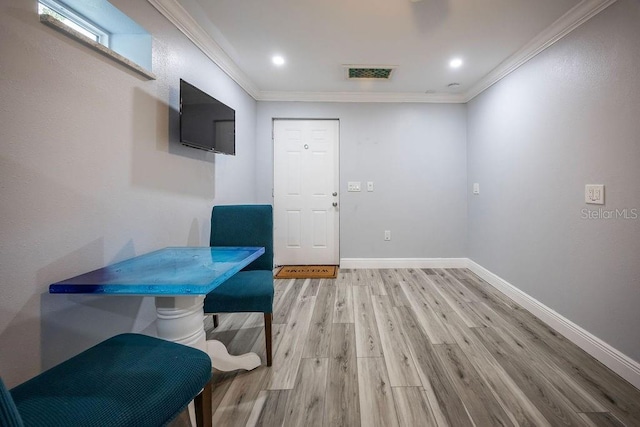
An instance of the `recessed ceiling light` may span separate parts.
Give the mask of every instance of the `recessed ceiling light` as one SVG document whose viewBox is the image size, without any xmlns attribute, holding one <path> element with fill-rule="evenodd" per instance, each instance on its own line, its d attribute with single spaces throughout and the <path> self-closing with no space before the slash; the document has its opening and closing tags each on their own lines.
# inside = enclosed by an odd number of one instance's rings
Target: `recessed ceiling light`
<svg viewBox="0 0 640 427">
<path fill-rule="evenodd" d="M 285 60 L 282 56 L 278 55 L 276 55 L 272 57 L 272 61 L 275 65 L 280 66 L 284 65 L 285 61 Z"/>
<path fill-rule="evenodd" d="M 451 60 L 449 64 L 451 68 L 459 68 L 463 63 L 462 59 L 458 58 L 455 58 Z"/>
</svg>

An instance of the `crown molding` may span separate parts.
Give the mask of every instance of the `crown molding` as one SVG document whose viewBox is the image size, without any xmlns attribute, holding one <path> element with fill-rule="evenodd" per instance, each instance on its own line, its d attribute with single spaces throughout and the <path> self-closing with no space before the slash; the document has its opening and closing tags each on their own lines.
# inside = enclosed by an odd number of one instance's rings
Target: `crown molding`
<svg viewBox="0 0 640 427">
<path fill-rule="evenodd" d="M 226 53 L 222 48 L 181 5 L 177 0 L 147 0 L 152 5 L 184 34 L 208 57 L 257 101 L 335 102 L 416 103 L 464 103 L 468 102 L 550 46 L 615 2 L 617 0 L 583 0 L 567 12 L 523 47 L 495 68 L 466 92 L 459 94 L 438 94 L 382 92 L 326 92 L 284 91 L 261 91 Z"/>
<path fill-rule="evenodd" d="M 523 47 L 500 64 L 465 93 L 465 102 L 469 101 L 512 72 L 541 52 L 546 49 L 584 23 L 615 2 L 617 0 L 583 0 L 567 12 L 561 17 L 534 38 Z"/>
<path fill-rule="evenodd" d="M 261 91 L 257 100 L 260 101 L 286 101 L 309 102 L 342 102 L 365 103 L 369 102 L 374 103 L 462 103 L 466 102 L 464 94 L 435 94 L 413 93 L 373 92 L 306 92 L 284 91 Z"/>
<path fill-rule="evenodd" d="M 255 85 L 248 77 L 226 53 L 222 48 L 200 25 L 182 6 L 177 0 L 148 0 L 150 4 L 154 7 L 174 25 L 206 55 L 210 59 L 251 96 L 256 100 L 259 96 L 259 90 Z"/>
</svg>

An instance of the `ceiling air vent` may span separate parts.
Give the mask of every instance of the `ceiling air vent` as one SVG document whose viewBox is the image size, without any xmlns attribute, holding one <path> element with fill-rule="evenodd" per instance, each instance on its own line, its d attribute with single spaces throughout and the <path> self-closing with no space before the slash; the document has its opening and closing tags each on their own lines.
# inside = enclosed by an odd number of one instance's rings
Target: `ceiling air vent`
<svg viewBox="0 0 640 427">
<path fill-rule="evenodd" d="M 347 70 L 347 79 L 370 79 L 389 80 L 394 69 L 394 67 L 386 66 L 354 66 L 350 65 L 345 67 Z"/>
</svg>

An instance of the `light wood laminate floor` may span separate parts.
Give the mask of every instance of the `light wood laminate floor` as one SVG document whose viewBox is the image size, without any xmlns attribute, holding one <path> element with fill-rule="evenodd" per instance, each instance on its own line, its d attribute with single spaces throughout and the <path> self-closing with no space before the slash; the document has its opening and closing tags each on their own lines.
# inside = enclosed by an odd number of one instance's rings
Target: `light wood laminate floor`
<svg viewBox="0 0 640 427">
<path fill-rule="evenodd" d="M 341 270 L 337 279 L 309 279 L 275 280 L 273 367 L 262 366 L 251 372 L 214 373 L 213 426 L 366 426 L 547 426 L 640 426 L 640 392 L 531 314 L 466 269 L 383 269 L 379 270 Z M 223 314 L 218 329 L 209 328 L 208 338 L 216 338 L 227 344 L 232 355 L 254 350 L 264 359 L 264 332 L 261 314 Z"/>
</svg>

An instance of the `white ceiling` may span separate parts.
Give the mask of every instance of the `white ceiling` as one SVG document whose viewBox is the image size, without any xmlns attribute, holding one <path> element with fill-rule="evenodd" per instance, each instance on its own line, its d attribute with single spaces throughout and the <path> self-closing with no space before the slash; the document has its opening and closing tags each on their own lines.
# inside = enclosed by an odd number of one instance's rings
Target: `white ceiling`
<svg viewBox="0 0 640 427">
<path fill-rule="evenodd" d="M 155 6 L 256 99 L 293 100 L 465 102 L 616 0 L 423 0 L 415 2 L 404 0 L 148 0 Z M 347 81 L 344 64 L 396 66 L 390 81 Z M 285 56 L 286 64 L 280 68 L 271 63 L 274 54 Z M 463 66 L 454 70 L 447 65 L 454 56 L 464 60 Z M 452 89 L 446 85 L 456 82 L 461 85 Z"/>
</svg>

